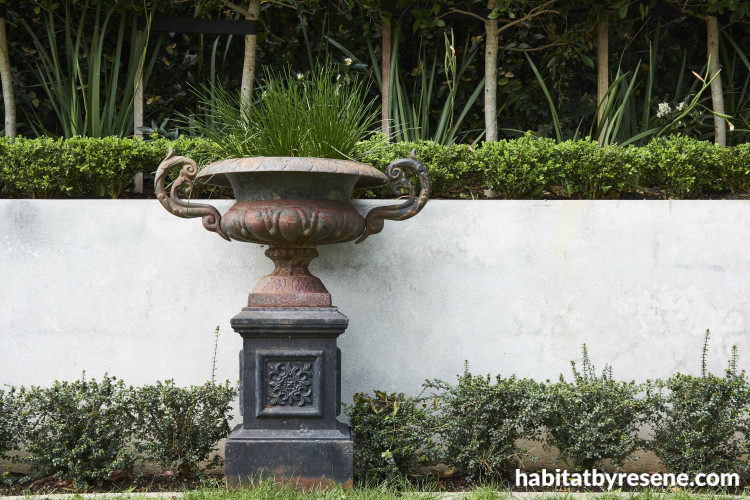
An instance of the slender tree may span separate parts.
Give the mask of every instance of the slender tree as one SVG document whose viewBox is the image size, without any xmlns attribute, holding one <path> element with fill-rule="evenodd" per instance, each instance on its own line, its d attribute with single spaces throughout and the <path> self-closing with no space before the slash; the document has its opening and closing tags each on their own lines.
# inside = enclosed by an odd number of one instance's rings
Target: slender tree
<svg viewBox="0 0 750 500">
<path fill-rule="evenodd" d="M 255 77 L 256 58 L 257 50 L 257 33 L 253 33 L 245 36 L 245 43 L 243 63 L 243 68 L 241 84 L 241 102 L 246 103 L 252 102 L 252 93 Z M 260 1 L 256 0 L 251 0 L 246 7 L 242 7 L 228 0 L 221 0 L 222 5 L 242 15 L 248 20 L 258 20 L 260 8 Z"/>
<path fill-rule="evenodd" d="M 708 64 L 708 75 L 711 80 L 710 84 L 714 126 L 714 143 L 722 147 L 727 145 L 726 126 L 725 109 L 719 58 L 719 25 L 716 13 L 721 11 L 716 1 L 701 2 L 686 0 L 669 0 L 667 1 L 679 9 L 682 13 L 693 16 L 704 21 L 706 25 L 707 45 L 706 49 Z M 733 11 L 740 17 L 746 16 L 748 12 L 748 2 L 730 2 L 724 7 Z"/>
<path fill-rule="evenodd" d="M 499 40 L 498 19 L 487 19 L 485 22 L 485 33 L 486 37 L 485 50 L 485 73 L 484 102 L 485 128 L 486 130 L 485 141 L 497 141 L 498 137 L 497 124 L 497 59 Z M 488 0 L 488 9 L 494 9 L 497 5 L 495 0 Z"/>
<path fill-rule="evenodd" d="M 255 78 L 256 59 L 257 47 L 257 33 L 253 33 L 245 36 L 245 47 L 241 87 L 241 98 L 243 102 L 250 103 L 252 98 L 252 91 Z M 249 20 L 257 21 L 259 17 L 259 2 L 250 0 L 245 18 Z"/>
<path fill-rule="evenodd" d="M 724 100 L 719 62 L 719 36 L 718 21 L 715 16 L 706 15 L 707 35 L 707 55 L 709 67 L 709 77 L 711 81 L 710 85 L 712 101 L 714 128 L 715 135 L 714 140 L 715 144 L 725 147 L 727 143 L 726 130 L 726 119 L 722 116 L 725 113 Z"/>
<path fill-rule="evenodd" d="M 16 120 L 16 113 L 15 98 L 12 83 L 10 59 L 9 58 L 6 30 L 5 12 L 6 4 L 5 0 L 0 0 L 0 81 L 2 82 L 3 98 L 5 113 L 5 136 L 16 137 L 17 133 Z"/>
<path fill-rule="evenodd" d="M 606 105 L 606 96 L 609 86 L 608 61 L 608 47 L 609 25 L 607 19 L 603 18 L 599 22 L 597 26 L 597 93 L 599 109 L 597 119 L 597 123 L 601 125 L 602 118 Z"/>
<path fill-rule="evenodd" d="M 382 19 L 382 53 L 381 76 L 381 130 L 389 142 L 390 135 L 390 126 L 389 103 L 390 97 L 389 93 L 390 87 L 391 60 L 392 54 L 391 38 L 392 34 L 392 29 L 390 16 L 384 12 Z"/>
</svg>

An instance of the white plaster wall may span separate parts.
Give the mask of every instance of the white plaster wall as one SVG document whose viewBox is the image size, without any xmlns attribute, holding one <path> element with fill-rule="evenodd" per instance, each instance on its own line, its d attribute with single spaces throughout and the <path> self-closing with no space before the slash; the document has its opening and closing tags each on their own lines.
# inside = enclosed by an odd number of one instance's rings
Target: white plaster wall
<svg viewBox="0 0 750 500">
<path fill-rule="evenodd" d="M 698 374 L 703 333 L 712 329 L 709 364 L 716 373 L 724 369 L 733 343 L 739 347 L 741 368 L 750 368 L 749 316 L 750 312 L 750 201 L 431 201 L 420 215 L 406 222 L 386 222 L 385 230 L 360 245 L 346 244 L 319 247 L 321 256 L 310 267 L 326 284 L 340 310 L 350 318 L 350 327 L 340 339 L 343 356 L 343 400 L 349 403 L 354 392 L 381 389 L 418 393 L 425 378 L 454 379 L 468 359 L 472 372 L 514 374 L 542 379 L 570 373 L 569 360 L 578 359 L 584 341 L 597 367 L 612 363 L 617 378 L 642 380 L 668 376 L 677 370 Z M 31 385 L 86 376 L 116 375 L 134 386 L 172 377 L 180 385 L 201 384 L 210 377 L 215 326 L 220 325 L 217 378 L 236 381 L 240 337 L 231 330 L 228 320 L 241 309 L 252 286 L 274 267 L 257 245 L 226 241 L 203 229 L 199 220 L 183 220 L 166 213 L 155 200 L 105 201 L 66 201 L 0 200 L 0 384 Z M 383 202 L 358 202 L 362 210 Z M 224 201 L 215 203 L 222 212 L 232 203 Z"/>
</svg>

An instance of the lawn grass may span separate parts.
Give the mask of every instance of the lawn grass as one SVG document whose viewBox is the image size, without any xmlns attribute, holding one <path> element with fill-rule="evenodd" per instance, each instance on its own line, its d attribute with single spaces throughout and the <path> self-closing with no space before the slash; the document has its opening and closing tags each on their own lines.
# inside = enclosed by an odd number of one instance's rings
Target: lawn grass
<svg viewBox="0 0 750 500">
<path fill-rule="evenodd" d="M 523 493 L 508 491 L 501 491 L 491 486 L 479 487 L 471 491 L 452 493 L 438 491 L 408 490 L 399 487 L 382 485 L 376 486 L 358 486 L 352 489 L 346 489 L 339 486 L 320 490 L 300 491 L 288 485 L 282 487 L 267 480 L 251 488 L 227 489 L 220 487 L 207 487 L 181 492 L 178 498 L 182 500 L 386 500 L 394 499 L 405 500 L 532 500 L 584 500 L 584 497 L 599 500 L 715 500 L 745 498 L 750 498 L 748 495 L 727 495 L 719 493 L 699 493 L 681 492 L 669 493 L 647 490 L 636 492 L 611 492 L 582 494 L 578 493 Z M 129 500 L 154 500 L 154 497 L 136 493 L 121 496 Z M 168 499 L 169 495 L 165 493 L 159 498 Z M 90 500 L 91 496 L 86 495 L 86 499 Z M 106 498 L 102 495 L 94 498 Z M 24 498 L 35 498 L 33 495 Z M 71 498 L 82 498 L 77 495 Z M 36 497 L 43 498 L 45 494 Z M 110 495 L 107 500 L 114 498 Z"/>
</svg>

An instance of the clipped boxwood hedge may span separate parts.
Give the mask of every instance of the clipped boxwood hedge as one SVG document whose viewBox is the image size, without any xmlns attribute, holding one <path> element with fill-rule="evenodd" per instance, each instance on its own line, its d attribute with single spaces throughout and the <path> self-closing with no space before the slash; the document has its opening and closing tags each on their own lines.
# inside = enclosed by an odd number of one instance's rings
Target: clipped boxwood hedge
<svg viewBox="0 0 750 500">
<path fill-rule="evenodd" d="M 561 197 L 598 199 L 616 197 L 623 193 L 636 193 L 648 189 L 666 198 L 697 198 L 709 195 L 750 192 L 750 143 L 720 149 L 711 143 L 678 136 L 656 139 L 644 147 L 598 146 L 594 141 L 580 140 L 557 143 L 550 139 L 538 138 L 529 133 L 521 138 L 488 143 L 474 149 L 464 143 L 445 146 L 429 141 L 384 144 L 383 137 L 378 135 L 357 145 L 353 158 L 383 170 L 395 159 L 408 157 L 413 148 L 431 172 L 433 198 L 454 198 L 480 195 L 486 190 L 495 191 L 502 198 L 531 198 L 543 196 L 545 190 Z M 162 138 L 153 140 L 105 138 L 99 139 L 77 137 L 67 140 L 50 138 L 16 139 L 0 138 L 0 196 L 8 198 L 55 198 L 120 197 L 137 172 L 144 172 L 148 180 L 171 146 L 177 154 L 193 157 L 201 166 L 221 158 L 214 143 L 201 138 L 181 138 L 173 142 Z M 393 196 L 386 187 L 359 194 L 365 196 Z M 205 196 L 205 191 L 195 190 L 194 196 Z"/>
</svg>

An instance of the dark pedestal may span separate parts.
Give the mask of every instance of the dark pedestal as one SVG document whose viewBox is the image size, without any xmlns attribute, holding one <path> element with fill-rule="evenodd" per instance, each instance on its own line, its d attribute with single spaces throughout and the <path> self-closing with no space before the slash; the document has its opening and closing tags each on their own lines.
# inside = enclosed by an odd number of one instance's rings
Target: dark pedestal
<svg viewBox="0 0 750 500">
<path fill-rule="evenodd" d="M 262 477 L 295 483 L 301 486 L 320 485 L 335 482 L 351 485 L 353 469 L 353 447 L 350 429 L 335 418 L 340 414 L 341 372 L 340 352 L 336 345 L 336 339 L 348 327 L 348 319 L 334 307 L 266 308 L 246 308 L 231 320 L 232 328 L 243 337 L 243 350 L 241 354 L 241 408 L 244 422 L 232 431 L 225 444 L 225 474 L 229 485 L 246 484 Z"/>
</svg>

